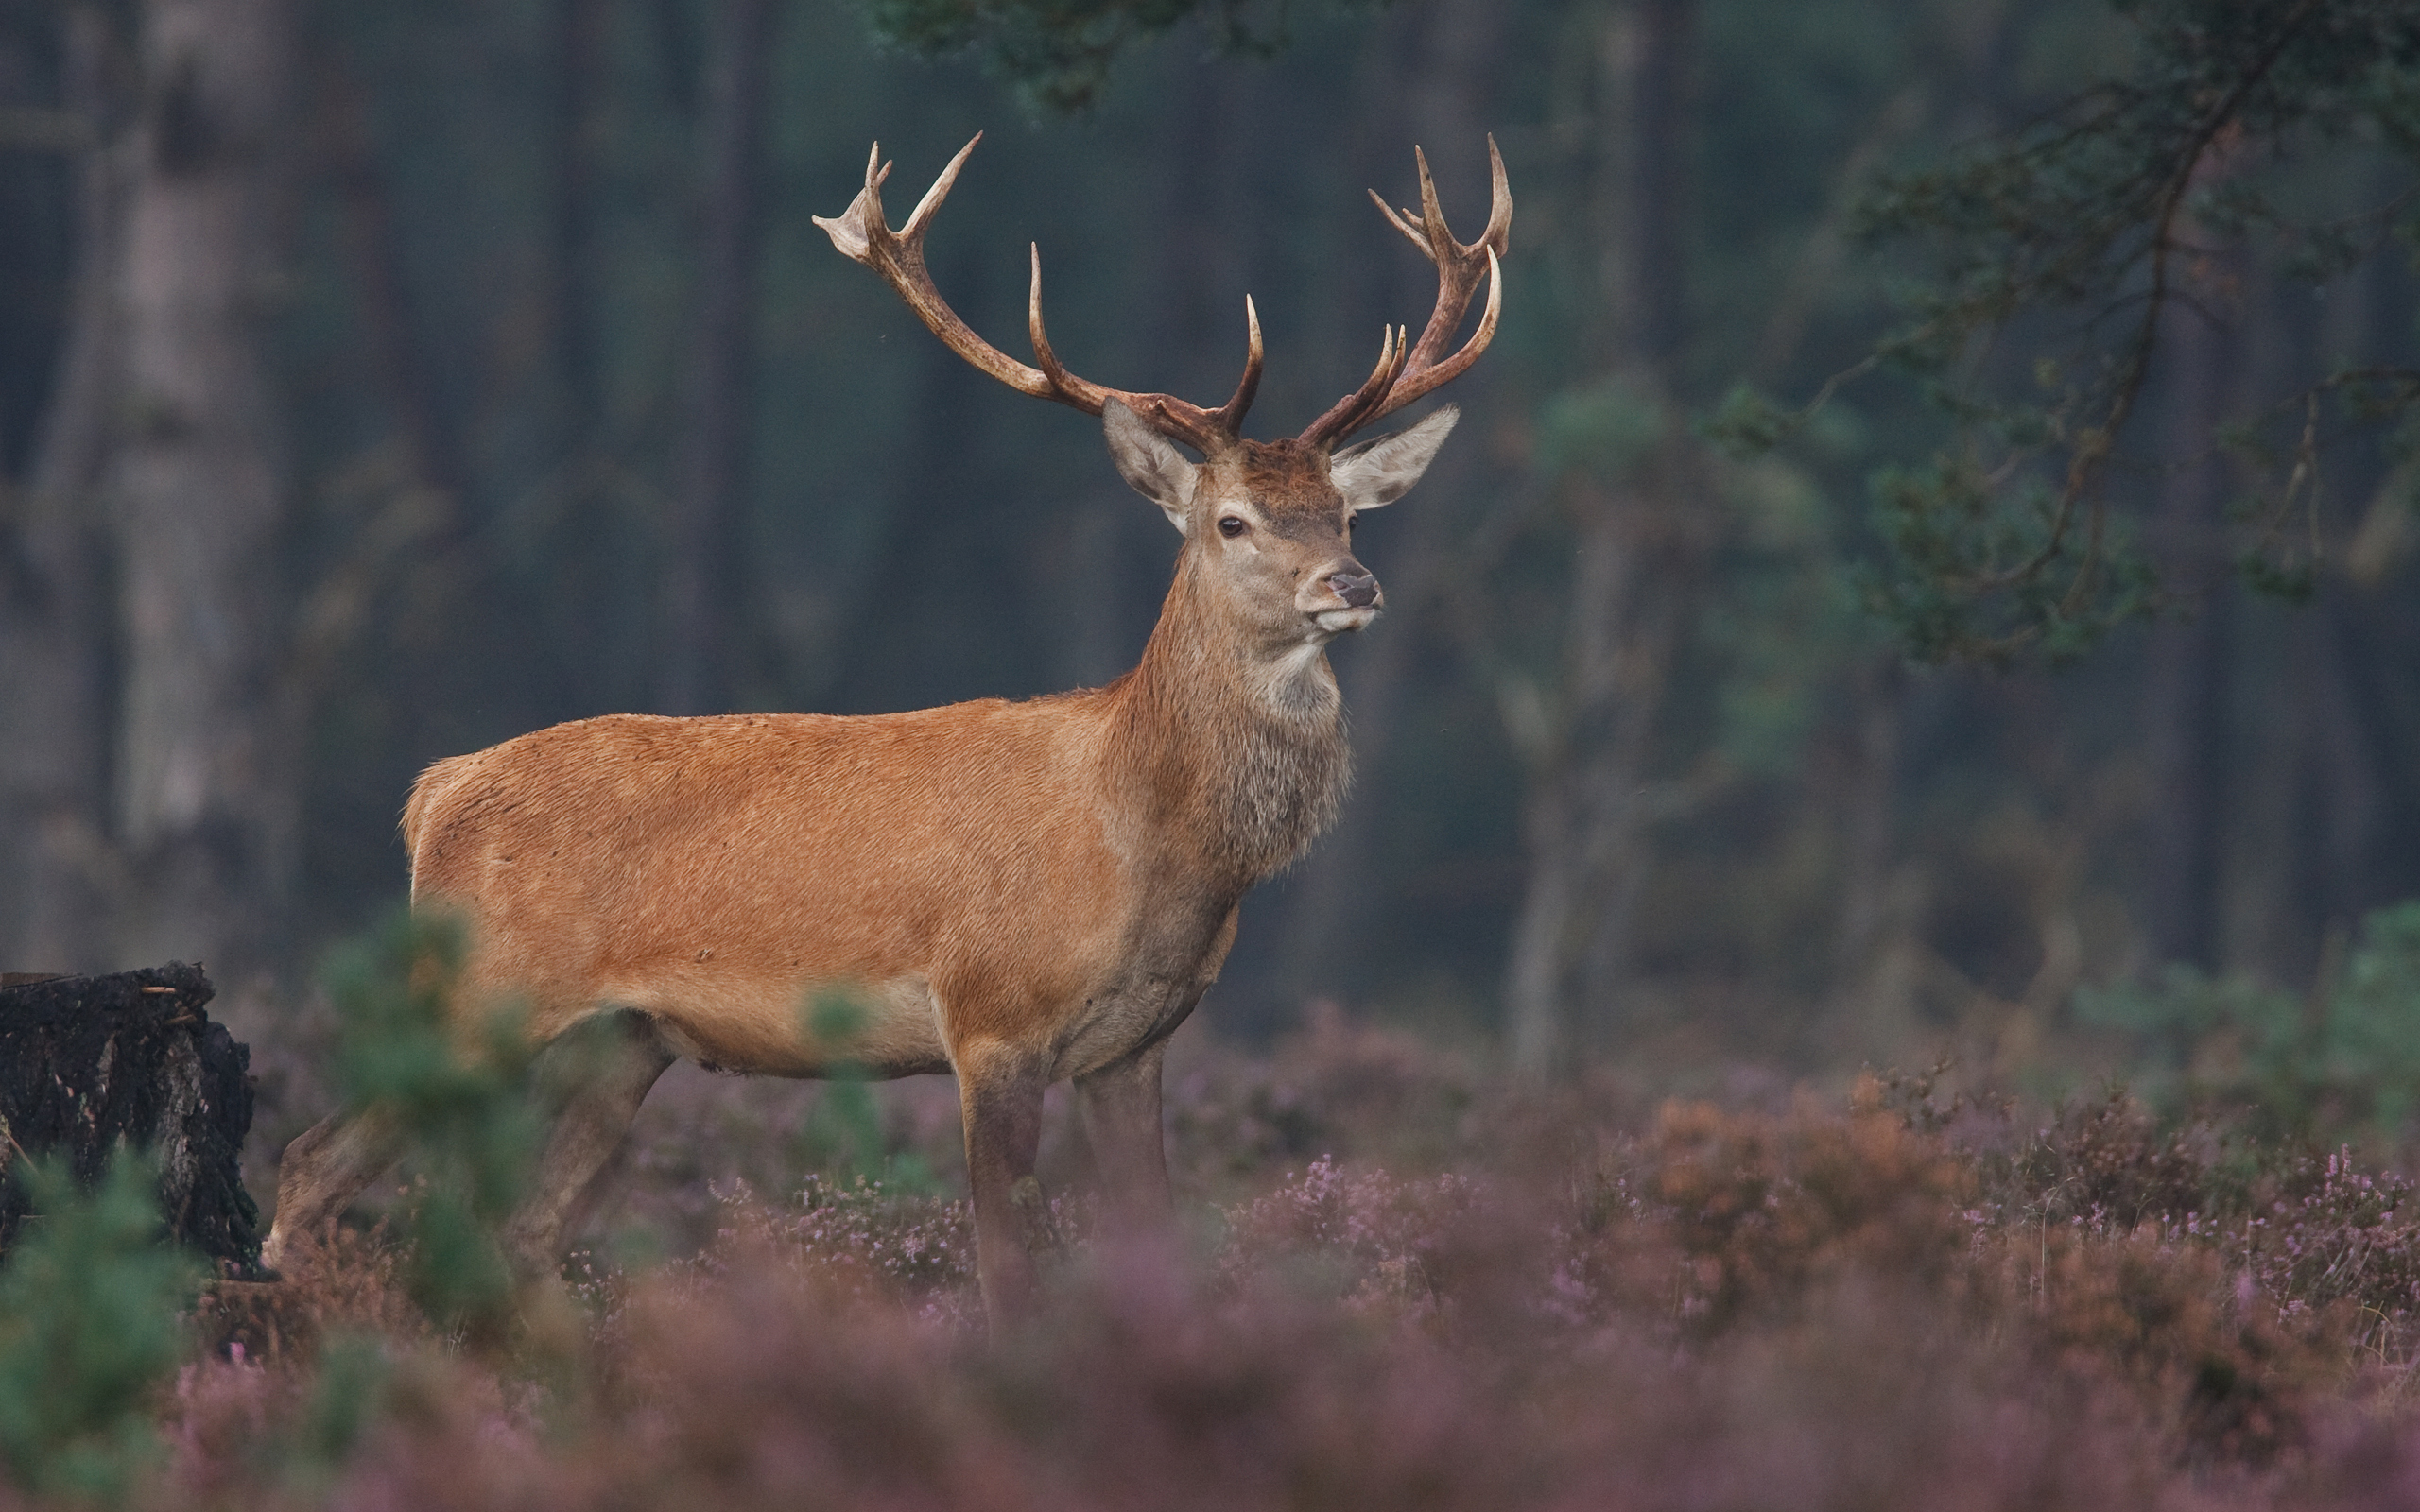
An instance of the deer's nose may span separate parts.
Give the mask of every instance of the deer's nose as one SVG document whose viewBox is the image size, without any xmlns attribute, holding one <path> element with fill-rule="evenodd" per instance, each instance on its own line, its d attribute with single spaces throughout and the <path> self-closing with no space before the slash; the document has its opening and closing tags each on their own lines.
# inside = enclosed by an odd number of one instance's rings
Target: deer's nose
<svg viewBox="0 0 2420 1512">
<path fill-rule="evenodd" d="M 1374 603 L 1378 595 L 1378 584 L 1374 575 L 1367 573 L 1338 572 L 1328 576 L 1326 583 L 1349 608 L 1365 608 Z"/>
</svg>

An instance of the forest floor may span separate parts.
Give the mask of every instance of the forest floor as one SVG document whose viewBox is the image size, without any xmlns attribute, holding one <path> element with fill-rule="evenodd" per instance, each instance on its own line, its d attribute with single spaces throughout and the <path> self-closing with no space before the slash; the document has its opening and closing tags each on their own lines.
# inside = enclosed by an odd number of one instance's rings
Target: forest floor
<svg viewBox="0 0 2420 1512">
<path fill-rule="evenodd" d="M 1265 1057 L 1197 1048 L 1170 1074 L 1169 1141 L 1185 1218 L 1176 1240 L 1143 1245 L 1096 1231 L 1080 1149 L 1053 1145 L 1064 1249 L 1050 1262 L 1040 1317 L 987 1331 L 974 1281 L 971 1225 L 946 1165 L 955 1128 L 942 1082 L 859 1101 L 706 1080 L 676 1085 L 642 1131 L 626 1207 L 556 1296 L 520 1299 L 509 1325 L 433 1321 L 428 1253 L 444 1236 L 408 1225 L 338 1230 L 280 1287 L 227 1290 L 190 1314 L 175 1361 L 112 1418 L 30 1436 L 9 1415 L 33 1366 L 14 1353 L 0 1283 L 0 1444 L 24 1503 L 204 1507 L 1551 1508 L 2359 1507 L 2420 1504 L 2420 1203 L 2410 1181 L 2347 1153 L 2257 1144 L 2216 1122 L 2162 1122 L 2114 1092 L 2035 1113 L 1923 1076 L 1866 1076 L 1847 1095 L 1643 1105 L 1610 1082 L 1524 1091 L 1418 1040 L 1328 1017 Z M 74 1394 L 60 1362 L 109 1335 L 98 1321 L 47 1362 L 50 1399 Z M 75 1453 L 106 1439 L 115 1470 L 75 1472 Z"/>
</svg>

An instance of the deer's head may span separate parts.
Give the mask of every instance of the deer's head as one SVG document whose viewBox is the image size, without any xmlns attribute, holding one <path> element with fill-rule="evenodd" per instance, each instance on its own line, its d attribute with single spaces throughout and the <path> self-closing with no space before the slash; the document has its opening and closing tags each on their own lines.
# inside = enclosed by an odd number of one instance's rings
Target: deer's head
<svg viewBox="0 0 2420 1512">
<path fill-rule="evenodd" d="M 1277 655 L 1292 645 L 1321 645 L 1337 634 L 1364 627 L 1376 617 L 1384 602 L 1378 582 L 1351 551 L 1356 516 L 1397 499 L 1419 479 L 1459 416 L 1447 405 L 1408 431 L 1337 452 L 1295 438 L 1273 441 L 1234 440 L 1194 464 L 1132 411 L 1114 399 L 1104 406 L 1104 426 L 1113 458 L 1129 484 L 1157 504 L 1186 541 L 1187 565 L 1258 651 Z"/>
<path fill-rule="evenodd" d="M 980 135 L 951 160 L 901 230 L 888 227 L 879 198 L 890 165 L 870 154 L 864 187 L 840 217 L 816 219 L 844 254 L 876 270 L 943 342 L 976 367 L 1019 390 L 1102 416 L 1111 455 L 1126 481 L 1159 505 L 1185 540 L 1185 568 L 1216 596 L 1226 618 L 1266 655 L 1310 645 L 1371 623 L 1384 602 L 1375 578 L 1351 553 L 1352 525 L 1357 513 L 1392 502 L 1417 482 L 1459 416 L 1449 405 L 1401 433 L 1345 447 L 1352 435 L 1450 381 L 1475 363 L 1493 338 L 1501 308 L 1500 259 L 1508 246 L 1512 201 L 1501 159 L 1491 137 L 1492 215 L 1478 241 L 1461 245 L 1447 229 L 1424 156 L 1416 150 L 1423 209 L 1398 212 L 1372 192 L 1381 213 L 1438 267 L 1437 304 L 1416 343 L 1402 327 L 1388 327 L 1371 377 L 1294 438 L 1258 442 L 1239 434 L 1261 376 L 1263 346 L 1255 310 L 1247 297 L 1248 352 L 1245 372 L 1228 403 L 1210 410 L 1165 394 L 1118 391 L 1072 374 L 1057 360 L 1044 328 L 1038 248 L 1032 251 L 1028 326 L 1038 368 L 1007 356 L 976 335 L 942 300 L 924 263 L 922 237 Z M 1483 275 L 1489 293 L 1479 323 L 1466 344 L 1446 355 Z M 1184 456 L 1179 443 L 1201 454 L 1199 463 Z"/>
</svg>

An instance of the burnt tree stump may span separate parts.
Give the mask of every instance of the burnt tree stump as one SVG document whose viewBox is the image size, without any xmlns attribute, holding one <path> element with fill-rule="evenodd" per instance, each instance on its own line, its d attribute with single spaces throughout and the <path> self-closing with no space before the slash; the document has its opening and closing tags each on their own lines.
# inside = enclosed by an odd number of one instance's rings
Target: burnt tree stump
<svg viewBox="0 0 2420 1512">
<path fill-rule="evenodd" d="M 0 1254 L 10 1247 L 30 1213 L 19 1156 L 64 1160 L 79 1187 L 95 1185 L 113 1151 L 147 1148 L 159 1164 L 161 1211 L 174 1239 L 218 1261 L 222 1274 L 241 1280 L 258 1277 L 259 1215 L 240 1178 L 239 1155 L 254 1111 L 247 1049 L 203 1012 L 215 990 L 199 967 L 181 963 L 95 977 L 0 978 Z"/>
</svg>

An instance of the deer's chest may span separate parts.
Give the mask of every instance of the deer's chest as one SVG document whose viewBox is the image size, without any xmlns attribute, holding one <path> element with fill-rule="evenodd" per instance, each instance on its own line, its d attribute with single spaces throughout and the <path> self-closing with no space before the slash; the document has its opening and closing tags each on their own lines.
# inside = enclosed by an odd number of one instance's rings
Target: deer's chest
<svg viewBox="0 0 2420 1512">
<path fill-rule="evenodd" d="M 1116 967 L 1091 986 L 1054 1046 L 1054 1076 L 1079 1075 L 1105 1066 L 1170 1035 L 1191 1012 L 1218 974 L 1235 937 L 1236 913 L 1233 898 L 1162 899 L 1162 908 L 1137 913 Z"/>
<path fill-rule="evenodd" d="M 1236 721 L 1185 743 L 1184 759 L 1148 786 L 1108 837 L 1127 884 L 1113 946 L 1066 1012 L 1052 1049 L 1057 1075 L 1082 1074 L 1167 1036 L 1190 1014 L 1216 977 L 1235 939 L 1237 904 L 1252 885 L 1287 867 L 1333 821 L 1349 781 L 1349 754 L 1330 698 L 1307 717 Z"/>
</svg>

